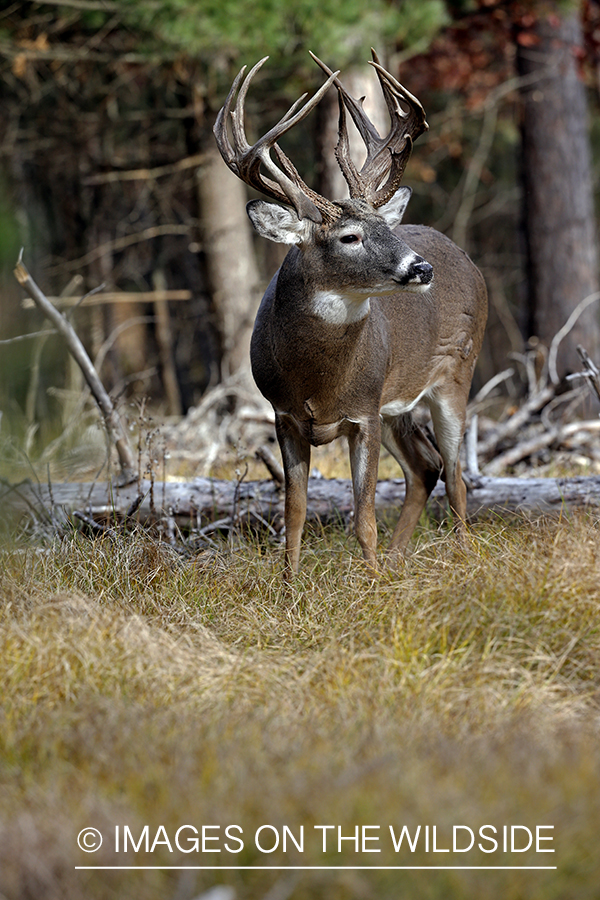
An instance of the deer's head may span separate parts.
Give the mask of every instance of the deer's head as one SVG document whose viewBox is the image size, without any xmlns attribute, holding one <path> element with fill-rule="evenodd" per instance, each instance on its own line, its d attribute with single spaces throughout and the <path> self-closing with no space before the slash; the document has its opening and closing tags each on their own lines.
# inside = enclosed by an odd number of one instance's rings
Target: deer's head
<svg viewBox="0 0 600 900">
<path fill-rule="evenodd" d="M 402 290 L 427 290 L 433 278 L 432 266 L 411 250 L 393 230 L 400 222 L 411 194 L 410 188 L 399 186 L 415 139 L 428 128 L 422 106 L 381 64 L 373 50 L 373 60 L 391 120 L 390 132 L 382 138 L 363 110 L 361 102 L 351 97 L 333 72 L 312 53 L 313 58 L 329 77 L 310 100 L 297 110 L 306 95 L 302 96 L 270 131 L 251 146 L 246 139 L 244 123 L 244 102 L 251 80 L 267 59 L 260 60 L 244 79 L 245 67 L 240 71 L 213 128 L 220 151 L 229 168 L 250 186 L 285 205 L 276 205 L 260 200 L 251 201 L 246 208 L 255 229 L 267 239 L 298 247 L 312 276 L 323 290 L 351 291 L 360 296 L 389 294 Z M 340 115 L 338 140 L 335 155 L 349 189 L 350 200 L 332 201 L 318 194 L 306 185 L 292 163 L 278 145 L 277 140 L 313 109 L 332 83 L 338 90 Z M 350 156 L 346 112 L 350 114 L 366 146 L 367 157 L 359 172 Z M 227 132 L 231 120 L 232 143 Z"/>
</svg>

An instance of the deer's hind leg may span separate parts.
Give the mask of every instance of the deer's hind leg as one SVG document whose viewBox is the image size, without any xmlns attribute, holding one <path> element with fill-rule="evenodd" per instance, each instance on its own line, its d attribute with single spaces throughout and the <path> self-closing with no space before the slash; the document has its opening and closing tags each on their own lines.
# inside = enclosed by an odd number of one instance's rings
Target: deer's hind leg
<svg viewBox="0 0 600 900">
<path fill-rule="evenodd" d="M 375 513 L 375 498 L 381 439 L 379 418 L 375 418 L 353 428 L 348 435 L 349 450 L 353 484 L 355 519 L 355 532 L 368 568 L 374 572 L 377 570 L 377 529 Z"/>
<path fill-rule="evenodd" d="M 467 495 L 459 458 L 459 453 L 464 433 L 466 417 L 466 405 L 469 387 L 467 384 L 464 396 L 450 398 L 437 394 L 428 399 L 428 403 L 432 418 L 437 443 L 444 464 L 443 478 L 445 482 L 449 506 L 454 516 L 454 527 L 459 540 L 464 541 L 466 534 Z"/>
<path fill-rule="evenodd" d="M 394 562 L 404 553 L 427 501 L 441 474 L 443 467 L 442 457 L 425 431 L 414 420 L 411 414 L 407 413 L 393 418 L 384 417 L 382 427 L 382 443 L 400 464 L 405 477 L 406 491 L 405 500 L 389 546 L 389 553 Z"/>
</svg>

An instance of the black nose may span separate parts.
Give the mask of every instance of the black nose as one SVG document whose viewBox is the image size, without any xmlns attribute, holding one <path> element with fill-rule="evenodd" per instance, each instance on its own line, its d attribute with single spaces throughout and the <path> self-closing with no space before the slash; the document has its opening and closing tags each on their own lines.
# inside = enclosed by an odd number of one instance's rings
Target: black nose
<svg viewBox="0 0 600 900">
<path fill-rule="evenodd" d="M 423 261 L 414 264 L 411 268 L 411 275 L 414 279 L 418 278 L 421 284 L 429 284 L 433 278 L 433 268 L 430 264 L 423 260 Z"/>
</svg>

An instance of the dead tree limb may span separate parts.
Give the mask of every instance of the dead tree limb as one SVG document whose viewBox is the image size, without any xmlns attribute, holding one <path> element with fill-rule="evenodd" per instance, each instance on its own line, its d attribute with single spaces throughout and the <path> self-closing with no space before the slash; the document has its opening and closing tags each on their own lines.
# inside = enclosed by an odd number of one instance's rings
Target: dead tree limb
<svg viewBox="0 0 600 900">
<path fill-rule="evenodd" d="M 283 526 L 283 494 L 274 480 L 237 483 L 233 481 L 200 478 L 188 483 L 168 482 L 154 484 L 154 506 L 151 501 L 150 482 L 116 488 L 108 483 L 85 483 L 0 485 L 0 499 L 4 509 L 16 516 L 31 515 L 34 510 L 50 519 L 52 509 L 60 508 L 72 516 L 76 509 L 98 522 L 109 524 L 135 518 L 141 524 L 155 523 L 168 514 L 179 528 L 198 532 L 208 527 L 213 531 L 219 521 L 231 522 L 234 503 L 236 508 L 235 522 L 269 525 L 278 530 Z M 481 475 L 468 492 L 468 514 L 473 519 L 488 509 L 498 513 L 532 512 L 538 514 L 558 513 L 579 508 L 600 510 L 600 476 L 561 478 L 492 478 Z M 342 479 L 310 478 L 308 494 L 308 520 L 323 522 L 350 521 L 354 507 L 351 481 Z M 403 479 L 379 481 L 376 496 L 376 508 L 379 515 L 403 503 L 405 491 Z M 429 506 L 430 511 L 437 519 L 445 514 L 445 489 L 441 482 L 434 490 Z M 133 517 L 130 510 L 135 503 L 139 504 Z"/>
<path fill-rule="evenodd" d="M 579 344 L 576 349 L 582 361 L 584 367 L 584 371 L 580 375 L 586 378 L 590 388 L 600 401 L 600 370 L 593 361 L 585 349 Z"/>
<path fill-rule="evenodd" d="M 283 468 L 269 448 L 264 445 L 258 447 L 255 453 L 256 458 L 262 461 L 273 478 L 278 485 L 283 486 L 285 482 L 285 478 Z"/>
<path fill-rule="evenodd" d="M 501 442 L 514 437 L 530 420 L 533 414 L 537 413 L 549 402 L 554 398 L 557 388 L 553 385 L 547 385 L 534 395 L 528 398 L 524 404 L 507 420 L 496 427 L 489 438 L 480 443 L 478 449 L 478 454 L 485 458 L 492 458 Z"/>
<path fill-rule="evenodd" d="M 137 463 L 119 415 L 101 381 L 82 343 L 67 319 L 46 297 L 32 278 L 22 261 L 21 254 L 14 272 L 16 279 L 29 293 L 38 307 L 51 322 L 64 339 L 70 352 L 80 367 L 101 412 L 110 438 L 117 450 L 121 471 L 119 483 L 126 484 L 136 480 L 137 476 Z"/>
</svg>

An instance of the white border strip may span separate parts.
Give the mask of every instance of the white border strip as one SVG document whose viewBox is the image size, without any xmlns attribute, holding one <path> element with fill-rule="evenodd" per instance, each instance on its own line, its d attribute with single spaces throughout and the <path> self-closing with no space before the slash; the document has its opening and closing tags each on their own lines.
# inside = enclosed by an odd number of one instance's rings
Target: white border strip
<svg viewBox="0 0 600 900">
<path fill-rule="evenodd" d="M 75 866 L 75 870 L 208 870 L 213 871 L 266 870 L 283 871 L 342 870 L 349 871 L 364 870 L 383 871 L 410 870 L 530 870 L 557 870 L 558 866 L 373 866 L 322 866 L 316 865 L 314 866 Z"/>
</svg>

